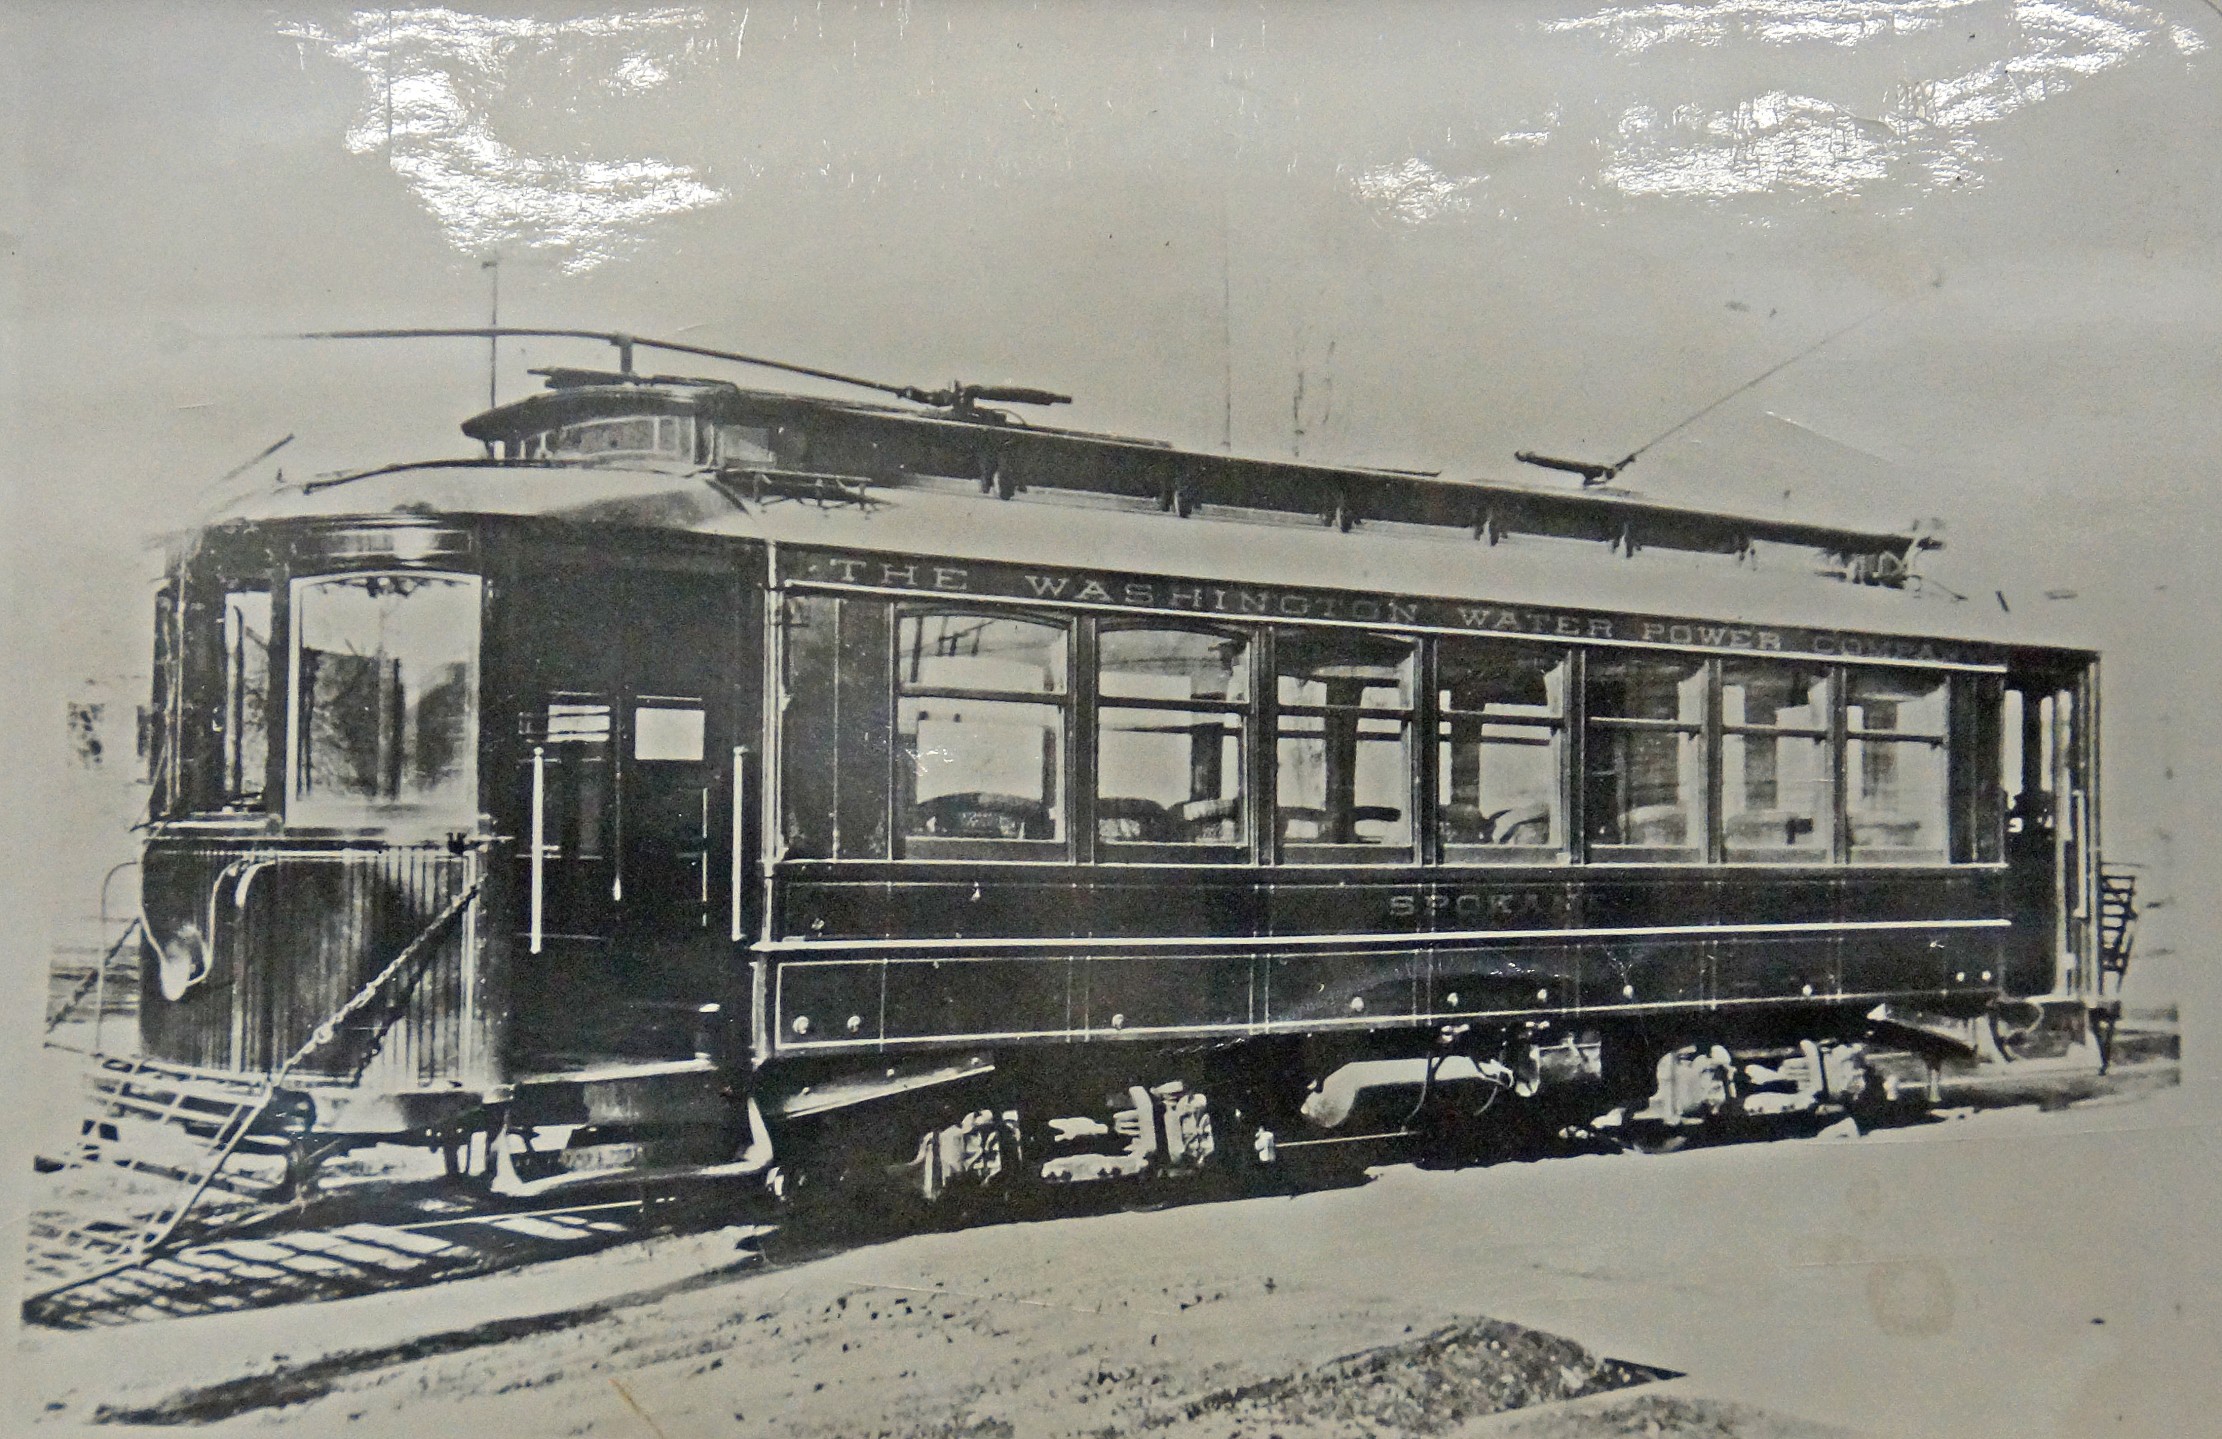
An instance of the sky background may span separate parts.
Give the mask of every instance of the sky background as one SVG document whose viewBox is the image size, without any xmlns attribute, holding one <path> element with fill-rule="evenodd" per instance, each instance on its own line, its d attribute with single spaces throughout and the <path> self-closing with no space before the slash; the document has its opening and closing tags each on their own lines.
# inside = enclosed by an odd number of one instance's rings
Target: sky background
<svg viewBox="0 0 2222 1439">
<path fill-rule="evenodd" d="M 307 328 L 484 324 L 494 259 L 507 324 L 626 329 L 908 383 L 1017 382 L 1075 394 L 1056 421 L 1212 448 L 1553 482 L 1514 449 L 1614 460 L 1819 340 L 1836 339 L 1649 449 L 1621 483 L 1655 499 L 1886 527 L 1941 526 L 1938 582 L 2106 653 L 2109 857 L 2147 864 L 2153 910 L 2136 985 L 2186 1004 L 2193 1066 L 2222 1011 L 2211 974 L 2222 698 L 2213 463 L 2222 450 L 2221 10 L 2070 0 L 1745 0 L 1699 5 L 1099 6 L 934 3 L 373 10 L 266 4 L 0 4 L 0 391 L 6 395 L 5 524 L 14 884 L 50 890 L 57 831 L 90 850 L 120 843 L 67 758 L 64 704 L 94 694 L 128 710 L 146 660 L 148 537 L 192 523 L 230 469 L 289 433 L 293 443 L 238 481 L 470 450 L 454 426 L 486 397 L 487 355 L 479 343 L 345 344 L 267 339 Z M 522 394 L 528 364 L 603 362 L 592 346 L 506 343 L 500 393 Z M 22 985 L 35 994 L 41 937 L 23 930 Z M 1951 628 L 1952 604 L 1937 601 L 1910 622 Z"/>
</svg>

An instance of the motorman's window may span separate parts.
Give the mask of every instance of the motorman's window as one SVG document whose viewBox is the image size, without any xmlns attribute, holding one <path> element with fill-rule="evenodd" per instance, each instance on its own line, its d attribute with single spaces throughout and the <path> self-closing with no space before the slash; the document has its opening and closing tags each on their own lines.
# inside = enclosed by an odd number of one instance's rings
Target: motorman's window
<svg viewBox="0 0 2222 1439">
<path fill-rule="evenodd" d="M 478 809 L 475 782 L 477 664 L 480 582 L 475 577 L 414 574 L 345 576 L 294 581 L 292 596 L 295 698 L 292 809 L 294 819 L 313 824 L 348 824 L 407 818 L 453 826 L 470 824 Z"/>
<path fill-rule="evenodd" d="M 1585 827 L 1593 856 L 1607 860 L 1694 861 L 1705 857 L 1707 827 L 1704 725 L 1710 668 L 1704 660 L 1683 657 L 1600 653 L 1589 657 L 1586 681 Z"/>
<path fill-rule="evenodd" d="M 1830 761 L 1829 670 L 1786 662 L 1734 658 L 1721 661 L 1721 767 L 1720 800 L 1725 858 L 1731 862 L 1822 862 L 1831 856 L 1834 839 L 1834 768 Z"/>
<path fill-rule="evenodd" d="M 1287 630 L 1275 635 L 1278 713 L 1276 810 L 1284 857 L 1297 862 L 1336 860 L 1387 861 L 1411 858 L 1413 851 L 1411 730 L 1416 646 L 1409 640 L 1352 632 Z"/>
<path fill-rule="evenodd" d="M 1846 672 L 1846 804 L 1850 857 L 1853 862 L 1943 863 L 1947 854 L 1946 818 L 1949 798 L 1947 733 L 1949 684 L 1945 675 L 1915 671 L 1859 667 Z"/>
<path fill-rule="evenodd" d="M 908 855 L 927 856 L 955 844 L 954 853 L 973 853 L 981 840 L 1020 847 L 1022 852 L 1061 851 L 1067 837 L 1064 773 L 1069 699 L 1067 626 L 970 612 L 904 612 L 896 633 L 897 713 L 896 812 Z"/>
<path fill-rule="evenodd" d="M 1542 646 L 1482 640 L 1445 639 L 1438 648 L 1436 673 L 1438 749 L 1436 773 L 1436 824 L 1446 860 L 1487 863 L 1550 862 L 1565 856 L 1566 840 L 1562 795 L 1567 658 L 1565 652 Z"/>
<path fill-rule="evenodd" d="M 1239 858 L 1244 853 L 1246 736 L 1251 697 L 1249 640 L 1241 636 L 1207 631 L 1106 627 L 1098 635 L 1095 827 L 1106 859 L 1148 858 L 1150 846 L 1178 846 L 1184 859 Z M 1205 847 L 1218 847 L 1224 855 L 1211 856 Z"/>
</svg>

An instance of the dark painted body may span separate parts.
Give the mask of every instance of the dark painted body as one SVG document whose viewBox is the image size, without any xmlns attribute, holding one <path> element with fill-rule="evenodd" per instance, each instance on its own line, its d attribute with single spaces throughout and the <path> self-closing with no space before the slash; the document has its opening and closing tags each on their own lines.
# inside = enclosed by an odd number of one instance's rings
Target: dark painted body
<svg viewBox="0 0 2222 1439">
<path fill-rule="evenodd" d="M 164 642 L 184 663 L 158 700 L 170 716 L 161 819 L 146 845 L 144 1044 L 151 1055 L 205 1068 L 268 1071 L 473 881 L 484 886 L 379 1035 L 334 1043 L 298 1077 L 356 1091 L 361 1130 L 406 1131 L 461 1125 L 521 1083 L 635 1068 L 679 1114 L 714 1092 L 780 1091 L 788 1066 L 815 1078 L 897 1053 L 1360 1032 L 1421 1034 L 1448 1022 L 1713 1014 L 1774 1006 L 1858 1013 L 1886 1001 L 1972 1014 L 1997 997 L 2073 988 L 2092 963 L 2074 878 L 2089 862 L 2036 820 L 2010 834 L 1991 790 L 1954 796 L 1959 823 L 1991 836 L 1934 865 L 1771 865 L 1591 863 L 1577 841 L 1560 864 L 1450 863 L 1423 839 L 1409 864 L 1300 865 L 1252 835 L 1239 862 L 1126 864 L 1097 853 L 1085 814 L 1061 854 L 1042 859 L 904 858 L 888 827 L 889 722 L 884 684 L 863 684 L 832 742 L 783 731 L 781 599 L 795 587 L 840 584 L 882 611 L 918 591 L 1072 622 L 1107 606 L 1045 600 L 1028 567 L 966 561 L 962 583 L 894 583 L 690 524 L 739 502 L 699 486 L 659 524 L 653 504 L 564 516 L 442 512 L 434 552 L 406 560 L 375 544 L 339 559 L 332 535 L 432 523 L 417 515 L 274 519 L 209 531 L 181 561 Z M 288 578 L 347 571 L 453 570 L 483 579 L 474 823 L 429 833 L 290 827 L 272 804 L 209 805 L 210 707 L 192 620 L 225 585 L 251 574 L 272 594 L 271 654 L 286 653 Z M 1693 654 L 1762 647 L 1857 663 L 1869 655 L 1993 676 L 2074 707 L 2058 773 L 2089 794 L 2096 750 L 2091 655 L 1961 642 L 1722 624 Z M 1692 622 L 1566 609 L 1520 620 L 1537 640 L 1674 647 Z M 1374 593 L 1344 596 L 1336 623 L 1418 635 L 1504 626 L 1419 595 L 1401 607 Z M 851 840 L 834 858 L 798 858 L 777 804 L 781 787 L 809 784 Z M 206 975 L 173 1000 L 158 981 L 164 947 L 201 944 Z M 1184 576 L 1126 576 L 1113 604 L 1165 613 Z M 839 636 L 870 671 L 886 618 Z M 265 795 L 288 784 L 282 733 L 271 742 Z M 915 568 L 919 556 L 855 549 L 833 556 Z M 647 734 L 683 711 L 680 744 Z M 281 663 L 267 703 L 286 713 Z M 707 1077 L 673 1091 L 675 1071 Z"/>
</svg>

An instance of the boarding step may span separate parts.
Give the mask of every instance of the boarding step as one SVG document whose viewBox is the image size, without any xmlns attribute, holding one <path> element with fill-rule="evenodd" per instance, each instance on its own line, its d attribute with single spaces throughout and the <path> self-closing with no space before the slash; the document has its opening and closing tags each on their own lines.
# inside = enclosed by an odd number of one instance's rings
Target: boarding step
<svg viewBox="0 0 2222 1439">
<path fill-rule="evenodd" d="M 92 1111 L 65 1152 L 41 1160 L 40 1169 L 59 1174 L 61 1212 L 32 1217 L 26 1286 L 34 1297 L 67 1289 L 130 1266 L 168 1240 L 197 1204 L 206 1220 L 267 1204 L 287 1183 L 287 1106 L 273 1106 L 276 1091 L 270 1083 L 208 1074 L 143 1059 L 96 1056 L 87 1075 Z"/>
<path fill-rule="evenodd" d="M 64 1167 L 113 1166 L 152 1178 L 189 1183 L 198 1181 L 217 1154 L 231 1157 L 207 1182 L 217 1189 L 261 1198 L 285 1185 L 282 1161 L 309 1118 L 305 1101 L 277 1090 L 267 1078 L 192 1069 L 145 1059 L 94 1056 L 86 1078 L 94 1114 L 83 1120 L 70 1152 L 59 1161 Z"/>
<path fill-rule="evenodd" d="M 2136 903 L 2137 876 L 2122 865 L 2101 866 L 2099 878 L 2100 958 L 2103 973 L 2113 975 L 2118 986 L 2129 965 L 2134 949 L 2139 912 Z"/>
<path fill-rule="evenodd" d="M 35 1219 L 30 1247 L 28 1298 L 43 1299 L 132 1267 L 155 1253 L 200 1205 L 202 1228 L 261 1207 L 293 1181 L 291 1158 L 314 1115 L 304 1100 L 283 1087 L 294 1070 L 343 1034 L 361 1034 L 356 1080 L 396 1020 L 438 937 L 475 901 L 481 883 L 475 878 L 278 1066 L 265 1076 L 214 1073 L 144 1058 L 93 1056 L 88 1073 L 95 1110 L 61 1153 L 38 1166 L 48 1173 L 63 1172 L 64 1216 Z M 80 1182 L 95 1173 L 111 1181 L 106 1184 Z"/>
<path fill-rule="evenodd" d="M 132 1013 L 137 1005 L 133 988 L 137 975 L 137 955 L 124 953 L 142 934 L 140 921 L 134 917 L 118 929 L 103 923 L 82 942 L 57 944 L 50 963 L 48 1011 L 44 1026 L 49 1046 L 71 1048 L 54 1037 L 66 1027 L 89 1027 L 97 1050 L 100 1022 L 108 1016 Z"/>
</svg>

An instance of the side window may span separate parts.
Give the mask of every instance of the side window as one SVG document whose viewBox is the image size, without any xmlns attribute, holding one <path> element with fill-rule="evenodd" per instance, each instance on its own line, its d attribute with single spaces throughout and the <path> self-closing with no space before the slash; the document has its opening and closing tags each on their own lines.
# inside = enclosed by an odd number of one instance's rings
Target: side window
<svg viewBox="0 0 2222 1439">
<path fill-rule="evenodd" d="M 1707 828 L 1704 723 L 1709 670 L 1705 661 L 1696 658 L 1600 653 L 1589 659 L 1585 689 L 1587 724 L 1584 786 L 1585 826 L 1594 857 L 1605 860 L 1698 861 L 1705 857 Z"/>
<path fill-rule="evenodd" d="M 1832 854 L 1835 809 L 1833 768 L 1829 748 L 1830 706 L 1828 669 L 1818 666 L 1737 658 L 1723 660 L 1721 688 L 1722 768 L 1720 795 L 1725 859 L 1731 862 L 1826 862 Z"/>
<path fill-rule="evenodd" d="M 1438 648 L 1436 822 L 1445 857 L 1454 862 L 1548 862 L 1565 856 L 1566 840 L 1562 794 L 1567 658 L 1564 652 L 1544 646 L 1447 638 Z"/>
<path fill-rule="evenodd" d="M 783 856 L 800 859 L 888 857 L 888 808 L 892 723 L 890 607 L 883 599 L 793 592 L 785 597 L 780 613 L 781 695 L 779 800 Z"/>
<path fill-rule="evenodd" d="M 1281 631 L 1276 637 L 1278 732 L 1276 738 L 1277 824 L 1285 858 L 1296 862 L 1409 860 L 1414 853 L 1412 735 L 1415 645 L 1407 640 L 1340 631 Z"/>
<path fill-rule="evenodd" d="M 264 809 L 269 758 L 272 597 L 268 590 L 232 590 L 225 595 L 223 613 L 221 742 L 219 803 L 226 809 Z"/>
<path fill-rule="evenodd" d="M 1948 679 L 1941 674 L 1862 667 L 1846 673 L 1846 806 L 1852 862 L 1943 863 L 1947 854 L 1946 818 L 1950 794 L 1947 761 Z"/>
<path fill-rule="evenodd" d="M 1067 837 L 1067 808 L 1063 784 L 1069 703 L 1067 627 L 975 612 L 907 612 L 899 618 L 896 637 L 897 703 L 896 813 L 907 854 L 972 853 L 977 840 L 1023 845 L 1043 857 L 1063 850 Z"/>
<path fill-rule="evenodd" d="M 1151 846 L 1179 846 L 1182 858 L 1202 860 L 1201 847 L 1218 847 L 1238 858 L 1245 844 L 1244 781 L 1251 696 L 1249 640 L 1208 631 L 1106 627 L 1099 635 L 1096 826 L 1106 859 L 1143 858 Z"/>
</svg>

